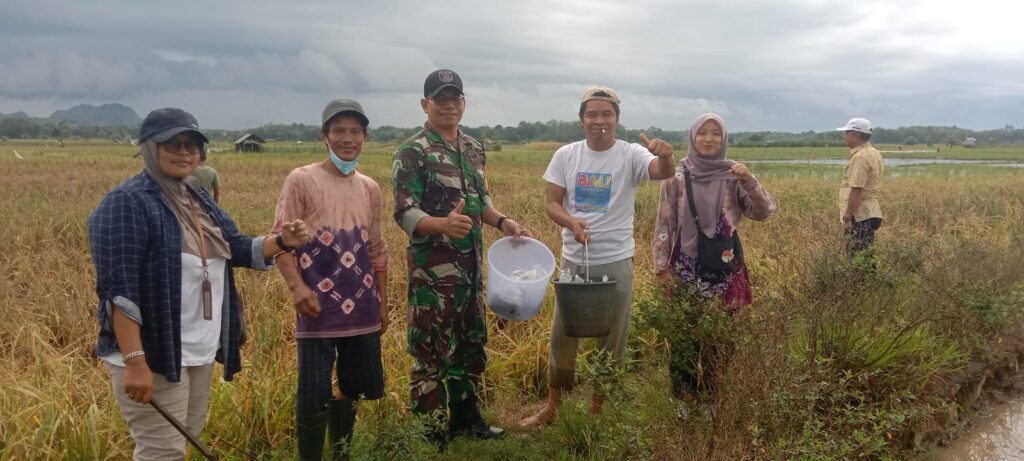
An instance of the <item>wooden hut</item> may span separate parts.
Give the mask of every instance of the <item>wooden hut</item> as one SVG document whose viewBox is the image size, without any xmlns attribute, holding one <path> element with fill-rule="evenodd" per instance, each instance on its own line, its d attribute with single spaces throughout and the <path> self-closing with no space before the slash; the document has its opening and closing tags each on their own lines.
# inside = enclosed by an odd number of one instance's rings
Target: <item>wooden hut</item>
<svg viewBox="0 0 1024 461">
<path fill-rule="evenodd" d="M 253 133 L 247 133 L 234 141 L 235 149 L 236 152 L 262 152 L 262 145 L 266 142 L 257 135 Z"/>
</svg>

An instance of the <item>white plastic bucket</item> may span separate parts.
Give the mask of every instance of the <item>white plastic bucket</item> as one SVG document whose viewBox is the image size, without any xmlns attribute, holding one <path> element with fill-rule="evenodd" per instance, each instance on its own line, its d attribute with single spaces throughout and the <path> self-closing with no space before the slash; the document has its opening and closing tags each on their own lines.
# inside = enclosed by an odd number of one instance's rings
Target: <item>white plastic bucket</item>
<svg viewBox="0 0 1024 461">
<path fill-rule="evenodd" d="M 487 252 L 488 275 L 487 286 L 488 305 L 498 315 L 509 320 L 528 320 L 538 314 L 555 268 L 556 261 L 551 251 L 540 241 L 527 237 L 521 237 L 520 242 L 513 244 L 513 237 L 503 237 L 492 244 Z M 522 277 L 522 273 L 516 271 L 531 271 L 532 279 L 518 279 L 514 273 Z"/>
</svg>

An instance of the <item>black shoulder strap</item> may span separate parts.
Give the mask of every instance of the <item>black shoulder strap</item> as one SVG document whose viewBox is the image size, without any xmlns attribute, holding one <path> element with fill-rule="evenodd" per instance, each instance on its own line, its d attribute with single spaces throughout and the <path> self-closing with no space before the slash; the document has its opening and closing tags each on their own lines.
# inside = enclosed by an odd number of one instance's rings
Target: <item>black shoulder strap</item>
<svg viewBox="0 0 1024 461">
<path fill-rule="evenodd" d="M 689 171 L 685 168 L 683 170 L 687 195 L 688 202 L 690 210 L 698 232 L 701 232 L 700 228 L 701 229 L 698 216 L 696 210 L 695 203 L 693 197 L 693 191 L 691 183 L 691 179 Z"/>
</svg>

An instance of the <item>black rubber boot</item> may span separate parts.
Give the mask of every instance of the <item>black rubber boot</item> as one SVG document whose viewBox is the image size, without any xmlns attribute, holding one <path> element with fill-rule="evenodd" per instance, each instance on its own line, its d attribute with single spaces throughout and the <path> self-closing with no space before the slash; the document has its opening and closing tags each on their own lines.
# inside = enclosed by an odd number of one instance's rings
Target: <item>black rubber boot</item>
<svg viewBox="0 0 1024 461">
<path fill-rule="evenodd" d="M 452 437 L 462 436 L 473 439 L 499 439 L 504 437 L 505 431 L 501 428 L 490 426 L 483 418 L 479 410 L 476 397 L 472 395 L 461 402 L 449 403 L 449 407 L 451 415 L 449 421 L 449 431 Z"/>
<path fill-rule="evenodd" d="M 332 461 L 348 461 L 350 457 L 353 432 L 356 416 L 356 410 L 353 399 L 333 399 L 328 402 L 328 410 L 329 414 L 328 425 L 328 439 L 331 450 L 331 457 Z"/>
<path fill-rule="evenodd" d="M 423 438 L 429 443 L 437 448 L 439 452 L 445 452 L 448 447 L 449 436 L 445 423 L 446 416 L 444 411 L 438 410 L 432 412 L 415 412 L 423 424 L 424 428 Z"/>
<path fill-rule="evenodd" d="M 328 411 L 323 411 L 319 413 L 311 415 L 296 415 L 296 436 L 298 448 L 299 461 L 321 461 L 325 437 L 325 431 L 328 421 Z"/>
<path fill-rule="evenodd" d="M 438 452 L 443 452 L 447 451 L 449 438 L 448 433 L 444 428 L 434 428 L 428 430 L 424 435 L 425 440 L 429 443 L 437 447 Z"/>
</svg>

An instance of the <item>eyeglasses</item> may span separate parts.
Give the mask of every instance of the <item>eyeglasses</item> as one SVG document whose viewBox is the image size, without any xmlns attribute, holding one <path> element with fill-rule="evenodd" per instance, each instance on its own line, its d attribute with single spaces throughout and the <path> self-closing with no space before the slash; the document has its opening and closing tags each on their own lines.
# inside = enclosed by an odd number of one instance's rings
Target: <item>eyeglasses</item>
<svg viewBox="0 0 1024 461">
<path fill-rule="evenodd" d="M 187 154 L 194 155 L 199 155 L 201 150 L 201 145 L 191 140 L 185 141 L 180 141 L 170 140 L 170 141 L 159 143 L 168 153 L 177 154 L 184 148 Z"/>
</svg>

